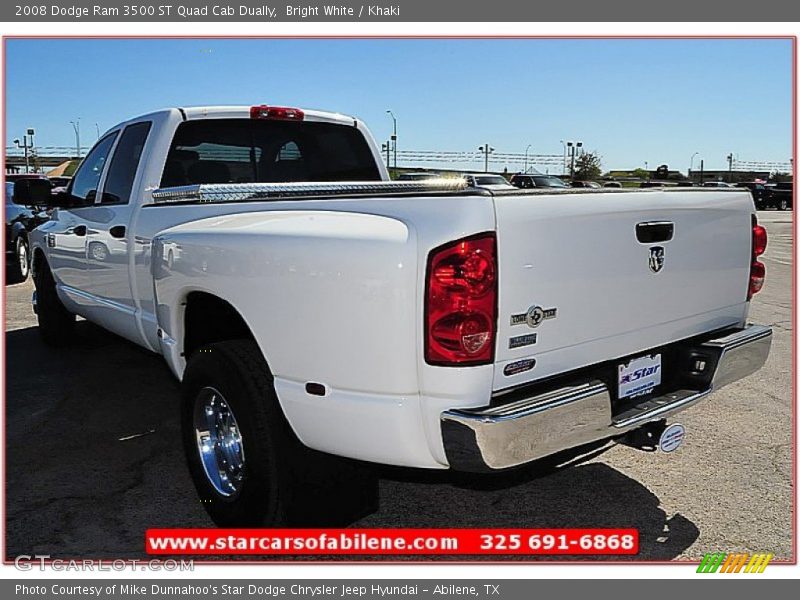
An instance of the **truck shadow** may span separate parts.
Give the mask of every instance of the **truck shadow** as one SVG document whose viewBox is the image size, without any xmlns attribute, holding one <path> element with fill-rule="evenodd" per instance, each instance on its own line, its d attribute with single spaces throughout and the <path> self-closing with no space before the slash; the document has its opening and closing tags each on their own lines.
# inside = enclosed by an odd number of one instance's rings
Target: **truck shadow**
<svg viewBox="0 0 800 600">
<path fill-rule="evenodd" d="M 75 344 L 57 351 L 41 344 L 36 327 L 7 331 L 6 396 L 6 560 L 21 554 L 43 553 L 58 558 L 141 558 L 144 554 L 143 534 L 148 527 L 213 527 L 197 498 L 184 463 L 179 434 L 178 385 L 161 358 L 85 322 L 78 322 Z M 497 475 L 468 475 L 365 466 L 363 507 L 352 506 L 352 493 L 339 502 L 334 494 L 309 503 L 306 525 L 370 527 L 499 527 L 518 528 L 613 527 L 638 528 L 641 548 L 636 560 L 668 560 L 679 556 L 699 537 L 697 526 L 679 514 L 668 517 L 656 496 L 643 485 L 604 462 L 584 463 L 551 471 L 536 465 Z M 455 557 L 451 560 L 536 560 L 530 557 Z M 349 560 L 353 557 L 323 557 L 327 560 Z"/>
<path fill-rule="evenodd" d="M 504 560 L 632 560 L 667 561 L 682 555 L 697 539 L 700 532 L 695 524 L 680 514 L 669 516 L 660 505 L 659 498 L 646 487 L 608 464 L 600 462 L 580 463 L 600 457 L 603 448 L 558 468 L 536 464 L 499 474 L 458 474 L 381 469 L 381 502 L 380 521 L 400 527 L 561 528 L 636 528 L 639 532 L 639 554 L 635 557 L 592 556 L 588 557 L 503 557 Z M 359 523 L 364 526 L 377 526 L 376 514 Z M 500 558 L 482 556 L 475 559 L 492 560 Z M 390 504 L 384 500 L 388 497 L 394 498 Z"/>
</svg>

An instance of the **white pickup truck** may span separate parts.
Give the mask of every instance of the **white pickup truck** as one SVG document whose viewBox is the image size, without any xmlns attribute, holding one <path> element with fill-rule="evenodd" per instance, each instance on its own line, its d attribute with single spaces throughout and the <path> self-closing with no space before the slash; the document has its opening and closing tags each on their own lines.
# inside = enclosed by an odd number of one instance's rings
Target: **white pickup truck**
<svg viewBox="0 0 800 600">
<path fill-rule="evenodd" d="M 665 428 L 666 419 L 716 390 L 761 368 L 770 350 L 771 328 L 747 324 L 749 303 L 764 281 L 765 230 L 756 223 L 753 201 L 746 189 L 559 190 L 555 189 L 500 191 L 466 187 L 462 179 L 392 183 L 372 137 L 360 120 L 338 114 L 273 106 L 167 109 L 124 122 L 107 132 L 87 155 L 65 193 L 52 198 L 31 181 L 18 194 L 58 208 L 31 236 L 36 311 L 43 340 L 56 345 L 69 342 L 77 314 L 163 356 L 182 385 L 182 424 L 187 461 L 203 504 L 218 524 L 273 525 L 282 523 L 290 498 L 286 482 L 298 448 L 389 465 L 467 471 L 498 471 L 600 440 L 633 440 L 669 451 L 681 443 L 682 427 Z"/>
</svg>

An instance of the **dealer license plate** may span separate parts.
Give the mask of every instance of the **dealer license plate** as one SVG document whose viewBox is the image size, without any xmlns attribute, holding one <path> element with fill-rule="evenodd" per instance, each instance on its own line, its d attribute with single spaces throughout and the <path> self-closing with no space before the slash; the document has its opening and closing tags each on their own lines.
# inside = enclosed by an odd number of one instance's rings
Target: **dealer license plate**
<svg viewBox="0 0 800 600">
<path fill-rule="evenodd" d="M 635 397 L 649 393 L 661 383 L 661 353 L 634 359 L 618 366 L 618 399 Z"/>
</svg>

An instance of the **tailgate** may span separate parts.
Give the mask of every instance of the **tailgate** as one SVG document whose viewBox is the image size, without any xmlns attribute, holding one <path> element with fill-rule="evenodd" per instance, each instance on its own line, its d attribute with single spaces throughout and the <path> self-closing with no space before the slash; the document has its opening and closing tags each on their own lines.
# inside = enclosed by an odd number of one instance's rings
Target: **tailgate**
<svg viewBox="0 0 800 600">
<path fill-rule="evenodd" d="M 750 258 L 752 199 L 747 191 L 689 190 L 655 190 L 651 191 L 496 195 L 495 204 L 497 223 L 499 273 L 498 330 L 494 389 L 500 389 L 635 353 L 698 334 L 742 323 L 746 316 Z"/>
</svg>

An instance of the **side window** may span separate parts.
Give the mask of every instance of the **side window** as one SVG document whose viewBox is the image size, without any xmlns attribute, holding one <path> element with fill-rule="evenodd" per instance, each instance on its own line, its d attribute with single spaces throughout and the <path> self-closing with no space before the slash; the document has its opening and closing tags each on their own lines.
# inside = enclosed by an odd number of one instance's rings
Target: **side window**
<svg viewBox="0 0 800 600">
<path fill-rule="evenodd" d="M 137 171 L 143 148 L 151 127 L 150 121 L 133 124 L 125 128 L 114 152 L 104 186 L 101 203 L 106 204 L 125 204 L 129 202 L 133 183 Z"/>
<path fill-rule="evenodd" d="M 83 160 L 73 178 L 69 191 L 75 206 L 88 205 L 94 203 L 98 185 L 111 148 L 117 136 L 117 132 L 113 132 L 100 140 Z"/>
</svg>

